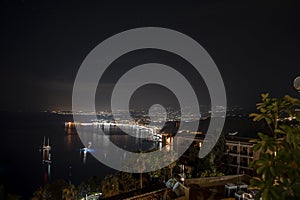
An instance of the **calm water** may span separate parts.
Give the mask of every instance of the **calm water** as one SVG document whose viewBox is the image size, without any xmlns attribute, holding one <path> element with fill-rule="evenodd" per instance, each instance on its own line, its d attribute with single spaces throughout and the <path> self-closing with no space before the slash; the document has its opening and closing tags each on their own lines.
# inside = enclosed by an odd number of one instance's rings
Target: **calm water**
<svg viewBox="0 0 300 200">
<path fill-rule="evenodd" d="M 102 164 L 94 158 L 88 152 L 84 163 L 83 153 L 79 152 L 83 145 L 78 136 L 71 131 L 66 130 L 64 126 L 64 121 L 72 121 L 72 117 L 46 113 L 2 113 L 0 118 L 2 127 L 0 145 L 0 184 L 4 183 L 9 192 L 20 194 L 24 196 L 31 196 L 34 191 L 50 179 L 52 180 L 62 179 L 67 180 L 71 179 L 72 183 L 77 184 L 88 179 L 90 177 L 95 175 L 101 177 L 116 171 Z M 235 120 L 232 123 L 227 120 L 225 127 L 226 131 L 240 131 L 247 135 L 258 131 L 250 125 L 248 120 Z M 52 163 L 50 167 L 50 178 L 48 175 L 48 166 L 42 163 L 42 152 L 39 151 L 43 141 L 44 136 L 49 137 L 52 148 Z M 114 143 L 122 147 L 130 148 L 136 146 L 137 142 L 133 137 L 120 134 L 113 134 L 110 138 Z M 149 143 L 141 143 L 145 146 L 141 148 L 152 148 L 153 144 Z M 233 127 L 237 124 L 241 124 L 241 127 Z"/>
<path fill-rule="evenodd" d="M 50 171 L 51 173 L 50 180 L 62 179 L 69 180 L 71 172 L 71 179 L 73 183 L 78 184 L 82 181 L 86 181 L 88 177 L 96 175 L 102 177 L 115 171 L 103 165 L 95 159 L 88 153 L 84 164 L 83 159 L 83 154 L 79 151 L 83 146 L 79 138 L 76 134 L 67 134 L 63 123 L 73 119 L 69 116 L 61 116 L 45 113 L 2 113 L 1 120 L 2 128 L 0 144 L 1 145 L 0 160 L 0 173 L 1 183 L 4 182 L 9 191 L 27 196 L 30 196 L 38 187 L 43 185 L 48 178 L 47 175 L 48 167 L 42 164 L 42 153 L 39 149 L 43 142 L 43 136 L 50 137 L 50 143 L 52 146 L 52 162 Z"/>
</svg>

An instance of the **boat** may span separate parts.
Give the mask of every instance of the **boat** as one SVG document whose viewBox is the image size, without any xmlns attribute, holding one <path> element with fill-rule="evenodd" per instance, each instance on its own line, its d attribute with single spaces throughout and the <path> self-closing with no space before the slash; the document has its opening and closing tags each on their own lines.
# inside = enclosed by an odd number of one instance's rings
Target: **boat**
<svg viewBox="0 0 300 200">
<path fill-rule="evenodd" d="M 89 151 L 92 145 L 92 142 L 89 142 L 88 145 L 88 147 L 84 147 L 80 149 L 80 151 L 85 153 Z"/>
<path fill-rule="evenodd" d="M 44 135 L 44 139 L 43 144 L 41 149 L 42 151 L 42 163 L 45 164 L 50 164 L 52 163 L 51 158 L 51 148 L 49 139 L 48 137 L 48 141 L 46 145 L 46 139 Z"/>
<path fill-rule="evenodd" d="M 43 160 L 43 163 L 50 164 L 53 162 L 50 160 Z"/>
<path fill-rule="evenodd" d="M 88 150 L 88 148 L 86 147 L 82 148 L 79 150 L 82 152 L 87 152 Z"/>
<path fill-rule="evenodd" d="M 48 137 L 48 142 L 46 146 L 46 139 L 44 135 L 44 140 L 42 148 L 42 150 L 46 150 L 50 151 L 51 150 L 50 141 L 49 143 L 49 139 Z"/>
</svg>

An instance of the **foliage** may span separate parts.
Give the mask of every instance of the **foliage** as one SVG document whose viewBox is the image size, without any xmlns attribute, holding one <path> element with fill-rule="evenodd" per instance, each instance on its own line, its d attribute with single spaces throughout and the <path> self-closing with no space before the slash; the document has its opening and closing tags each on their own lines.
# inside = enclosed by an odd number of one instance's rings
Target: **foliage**
<svg viewBox="0 0 300 200">
<path fill-rule="evenodd" d="M 91 189 L 90 185 L 87 184 L 83 182 L 81 182 L 79 186 L 77 188 L 77 192 L 79 197 L 84 197 L 89 194 L 90 194 L 91 190 Z"/>
<path fill-rule="evenodd" d="M 41 187 L 34 192 L 32 199 L 35 200 L 62 199 L 69 200 L 81 198 L 92 193 L 99 192 L 101 191 L 101 183 L 100 178 L 92 176 L 94 177 L 90 177 L 87 184 L 83 182 L 77 187 L 64 181 L 65 180 L 58 180 L 54 182 L 48 184 L 43 187 Z"/>
<path fill-rule="evenodd" d="M 249 117 L 253 117 L 253 121 L 259 121 L 264 120 L 269 127 L 269 131 L 264 133 L 258 132 L 259 140 L 250 140 L 256 143 L 252 149 L 259 154 L 259 159 L 252 162 L 251 165 L 256 170 L 257 176 L 250 181 L 251 186 L 258 187 L 260 190 L 255 199 L 259 199 L 261 196 L 264 200 L 283 199 L 300 199 L 300 129 L 300 112 L 297 111 L 300 105 L 300 100 L 287 96 L 281 99 L 273 98 L 269 97 L 269 94 L 262 94 L 262 102 L 257 104 L 257 109 L 259 113 L 251 113 Z"/>
<path fill-rule="evenodd" d="M 64 188 L 63 187 L 62 194 L 62 199 L 65 200 L 73 200 L 77 199 L 76 196 L 76 192 L 77 194 L 75 186 L 73 184 L 69 184 L 69 185 Z"/>
<path fill-rule="evenodd" d="M 117 177 L 119 185 L 119 189 L 120 193 L 123 193 L 131 191 L 136 189 L 136 182 L 137 182 L 135 178 L 133 177 L 131 173 L 128 173 L 120 171 L 121 172 L 118 172 L 115 176 Z"/>
<path fill-rule="evenodd" d="M 225 137 L 224 133 L 222 133 L 213 149 L 212 150 L 207 156 L 201 159 L 200 160 L 198 156 L 199 154 L 199 147 L 193 146 L 191 146 L 188 150 L 186 154 L 188 157 L 188 165 L 193 166 L 192 176 L 195 177 L 204 177 L 211 176 L 209 177 L 220 175 L 224 175 L 224 174 L 220 172 L 218 172 L 222 170 L 222 164 L 224 155 L 225 143 Z"/>
<path fill-rule="evenodd" d="M 224 173 L 219 172 L 218 173 L 216 169 L 212 169 L 214 170 L 206 170 L 202 172 L 200 176 L 201 178 L 206 177 L 215 177 L 224 176 Z"/>
<path fill-rule="evenodd" d="M 41 200 L 61 199 L 62 199 L 63 193 L 63 189 L 67 187 L 69 185 L 63 180 L 58 180 L 54 182 L 46 185 L 43 187 L 38 189 L 34 194 L 32 199 Z"/>
<path fill-rule="evenodd" d="M 5 194 L 5 190 L 4 185 L 0 185 L 0 200 L 4 200 L 6 195 Z"/>
<path fill-rule="evenodd" d="M 143 175 L 145 170 L 149 170 L 159 169 L 146 174 L 149 175 L 151 179 L 155 178 L 159 178 L 157 177 L 162 174 L 162 170 L 158 168 L 160 168 L 162 163 L 172 163 L 168 166 L 169 168 L 172 176 L 173 169 L 176 165 L 175 159 L 177 154 L 176 152 L 172 151 L 170 151 L 167 155 L 165 152 L 161 151 L 157 151 L 157 149 L 153 149 L 149 151 L 141 151 L 136 153 L 139 153 L 138 158 L 134 157 L 136 156 L 128 156 L 124 162 L 122 166 L 124 170 L 134 172 L 139 172 L 140 176 L 140 188 L 143 188 L 143 184 L 148 181 L 147 180 Z M 148 153 L 151 152 L 156 150 L 156 153 L 150 154 Z"/>
<path fill-rule="evenodd" d="M 16 200 L 21 199 L 21 196 L 20 196 L 13 194 L 7 193 L 7 191 L 5 189 L 4 185 L 0 185 L 0 200 Z"/>
<path fill-rule="evenodd" d="M 112 175 L 107 175 L 109 176 L 106 176 L 102 182 L 102 189 L 103 197 L 108 197 L 112 196 L 120 194 L 119 193 L 119 184 L 118 179 L 117 177 Z"/>
<path fill-rule="evenodd" d="M 88 187 L 89 185 L 90 193 L 99 193 L 97 192 L 101 191 L 101 180 L 100 178 L 96 176 L 93 176 L 89 178 L 87 182 Z"/>
</svg>

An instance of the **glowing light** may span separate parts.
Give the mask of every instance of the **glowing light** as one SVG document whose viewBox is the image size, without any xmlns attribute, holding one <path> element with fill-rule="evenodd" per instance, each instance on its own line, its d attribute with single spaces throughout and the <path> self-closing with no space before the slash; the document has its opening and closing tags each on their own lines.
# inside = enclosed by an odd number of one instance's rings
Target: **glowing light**
<svg viewBox="0 0 300 200">
<path fill-rule="evenodd" d="M 82 148 L 81 147 L 80 152 L 84 152 L 82 153 L 87 152 L 91 152 L 89 153 L 97 151 L 94 149 L 92 149 L 84 147 L 85 148 Z"/>
</svg>

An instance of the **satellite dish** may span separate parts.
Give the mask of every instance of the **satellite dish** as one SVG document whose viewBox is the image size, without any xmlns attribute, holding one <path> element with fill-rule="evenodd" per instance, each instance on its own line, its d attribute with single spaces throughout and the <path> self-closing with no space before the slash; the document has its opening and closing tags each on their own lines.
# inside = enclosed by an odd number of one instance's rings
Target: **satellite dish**
<svg viewBox="0 0 300 200">
<path fill-rule="evenodd" d="M 300 76 L 299 76 L 295 78 L 294 81 L 294 87 L 299 93 L 300 91 Z"/>
</svg>

